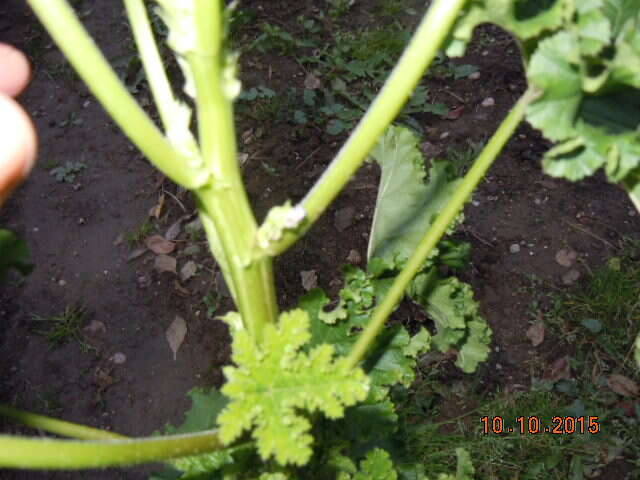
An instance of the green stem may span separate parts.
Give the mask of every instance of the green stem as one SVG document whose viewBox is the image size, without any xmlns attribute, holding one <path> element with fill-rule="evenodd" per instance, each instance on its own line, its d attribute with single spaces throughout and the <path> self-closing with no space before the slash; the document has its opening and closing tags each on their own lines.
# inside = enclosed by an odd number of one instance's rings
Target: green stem
<svg viewBox="0 0 640 480">
<path fill-rule="evenodd" d="M 78 469 L 128 465 L 158 461 L 210 452 L 224 448 L 217 435 L 217 431 L 205 431 L 192 434 L 153 437 L 134 439 L 116 439 L 97 441 L 82 441 L 39 438 L 23 438 L 4 435 L 0 435 L 0 467 L 27 469 Z"/>
<path fill-rule="evenodd" d="M 6 417 L 30 427 L 40 429 L 52 433 L 78 439 L 93 440 L 127 438 L 127 437 L 108 431 L 64 421 L 2 405 L 0 405 L 0 415 Z"/>
<path fill-rule="evenodd" d="M 251 252 L 257 229 L 257 224 L 248 200 L 237 158 L 236 141 L 232 104 L 233 100 L 225 89 L 230 78 L 225 78 L 226 59 L 222 43 L 222 11 L 219 1 L 197 0 L 196 7 L 198 34 L 198 48 L 186 55 L 193 75 L 197 95 L 199 136 L 203 161 L 212 174 L 212 183 L 195 191 L 202 215 L 206 215 L 210 221 L 208 232 L 214 254 L 220 262 L 246 327 L 255 338 L 260 342 L 262 325 L 276 321 L 278 315 L 271 258 L 252 261 Z"/>
<path fill-rule="evenodd" d="M 208 180 L 208 172 L 190 167 L 188 159 L 175 150 L 154 124 L 149 117 L 126 89 L 76 16 L 73 10 L 65 0 L 27 0 L 33 10 L 81 77 L 114 120 L 154 165 L 176 183 L 191 189 L 199 187 Z"/>
<path fill-rule="evenodd" d="M 273 244 L 265 254 L 274 255 L 282 253 L 304 234 L 326 209 L 348 182 L 362 164 L 380 136 L 401 110 L 420 80 L 423 74 L 433 61 L 467 0 L 434 0 L 408 46 L 378 96 L 329 167 L 301 203 L 306 213 L 305 221 L 300 232 L 286 231 L 281 240 Z"/>
<path fill-rule="evenodd" d="M 402 299 L 409 284 L 422 267 L 431 252 L 436 246 L 453 220 L 458 216 L 471 194 L 484 177 L 487 171 L 513 134 L 525 115 L 527 107 L 535 98 L 537 94 L 530 90 L 523 95 L 510 112 L 476 160 L 447 204 L 423 238 L 404 269 L 400 273 L 381 303 L 376 308 L 371 319 L 349 354 L 346 362 L 348 367 L 352 368 L 358 365 L 382 329 L 386 320 Z"/>
<path fill-rule="evenodd" d="M 155 100 L 165 130 L 169 130 L 172 120 L 172 112 L 171 108 L 176 102 L 172 89 L 165 71 L 162 59 L 159 53 L 143 0 L 124 0 L 125 5 L 141 60 L 145 70 L 146 78 Z"/>
</svg>

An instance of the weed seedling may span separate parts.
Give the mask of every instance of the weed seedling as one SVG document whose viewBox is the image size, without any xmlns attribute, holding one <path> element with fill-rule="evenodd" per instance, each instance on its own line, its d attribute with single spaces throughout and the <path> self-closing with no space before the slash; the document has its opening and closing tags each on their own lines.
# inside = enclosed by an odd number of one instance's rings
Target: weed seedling
<svg viewBox="0 0 640 480">
<path fill-rule="evenodd" d="M 134 230 L 125 234 L 125 239 L 127 243 L 131 248 L 142 243 L 152 233 L 154 229 L 154 224 L 148 217 Z"/>
<path fill-rule="evenodd" d="M 68 306 L 60 315 L 49 317 L 45 317 L 35 314 L 31 315 L 33 320 L 47 326 L 44 328 L 36 331 L 36 333 L 43 335 L 51 347 L 61 346 L 71 341 L 76 341 L 83 345 L 81 330 L 85 322 L 87 315 L 85 308 L 81 306 Z"/>
<path fill-rule="evenodd" d="M 83 170 L 87 168 L 86 164 L 82 162 L 77 162 L 67 161 L 65 164 L 51 169 L 50 173 L 58 182 L 65 183 L 71 183 L 75 182 L 77 175 Z"/>
</svg>

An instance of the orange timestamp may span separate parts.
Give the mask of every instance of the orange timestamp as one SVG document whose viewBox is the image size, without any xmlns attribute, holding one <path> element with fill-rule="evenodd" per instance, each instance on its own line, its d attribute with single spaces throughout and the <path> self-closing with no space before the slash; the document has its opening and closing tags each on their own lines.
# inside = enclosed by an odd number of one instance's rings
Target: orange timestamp
<svg viewBox="0 0 640 480">
<path fill-rule="evenodd" d="M 508 433 L 535 434 L 547 433 L 563 435 L 566 434 L 598 434 L 601 430 L 601 424 L 598 416 L 555 416 L 550 419 L 550 424 L 547 424 L 537 416 L 520 416 L 515 418 L 515 424 L 507 424 L 502 416 L 484 416 L 480 418 L 482 425 L 482 430 L 484 434 L 504 434 Z"/>
</svg>

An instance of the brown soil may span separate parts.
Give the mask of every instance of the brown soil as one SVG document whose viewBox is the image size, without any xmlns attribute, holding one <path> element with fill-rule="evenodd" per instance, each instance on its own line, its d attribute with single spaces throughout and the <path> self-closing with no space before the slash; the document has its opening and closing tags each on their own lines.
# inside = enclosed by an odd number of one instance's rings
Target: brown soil
<svg viewBox="0 0 640 480">
<path fill-rule="evenodd" d="M 21 0 L 7 0 L 0 7 L 0 40 L 19 46 L 34 59 L 34 80 L 21 100 L 35 120 L 41 141 L 39 164 L 28 181 L 0 213 L 0 224 L 20 232 L 28 242 L 37 268 L 24 282 L 0 286 L 1 353 L 0 400 L 22 408 L 131 435 L 149 435 L 168 422 L 178 423 L 190 403 L 185 393 L 197 385 L 220 385 L 223 380 L 220 367 L 229 361 L 229 337 L 222 322 L 207 318 L 202 298 L 212 289 L 222 293 L 217 315 L 232 307 L 215 272 L 215 264 L 203 253 L 195 258 L 203 267 L 196 277 L 180 284 L 173 274 L 155 272 L 151 253 L 129 261 L 131 250 L 121 236 L 139 228 L 164 192 L 164 203 L 159 219 L 152 219 L 155 231 L 161 233 L 194 207 L 188 197 L 158 175 L 129 144 L 65 63 Z M 480 372 L 487 389 L 530 383 L 531 371 L 563 355 L 548 344 L 534 350 L 524 334 L 530 323 L 530 275 L 535 275 L 551 289 L 567 289 L 560 278 L 568 271 L 554 260 L 557 250 L 568 247 L 579 253 L 578 270 L 583 274 L 615 253 L 620 238 L 639 234 L 640 220 L 623 191 L 598 177 L 576 184 L 548 178 L 541 171 L 540 158 L 547 145 L 527 126 L 521 127 L 465 211 L 467 222 L 457 236 L 473 244 L 473 263 L 464 276 L 473 286 L 494 332 L 494 354 Z M 464 108 L 461 118 L 449 121 L 428 114 L 417 120 L 429 126 L 428 148 L 437 152 L 489 137 L 525 86 L 516 51 L 507 36 L 491 31 L 497 41 L 487 46 L 476 45 L 462 62 L 480 66 L 480 79 L 432 80 L 432 100 Z M 367 164 L 307 237 L 278 261 L 277 276 L 282 307 L 291 306 L 304 291 L 300 279 L 301 270 L 317 270 L 318 284 L 334 294 L 340 286 L 340 267 L 354 249 L 364 257 L 376 193 L 377 169 Z M 260 219 L 270 207 L 289 198 L 297 201 L 315 181 L 340 146 L 340 139 L 310 127 L 300 128 L 286 122 L 276 122 L 263 138 L 239 146 L 250 157 L 244 167 L 249 191 Z M 111 61 L 130 53 L 133 47 L 119 2 L 86 2 L 84 20 Z M 243 79 L 248 86 L 267 84 L 281 94 L 289 86 L 302 87 L 306 73 L 292 57 L 251 52 L 243 60 Z M 89 352 L 77 340 L 53 349 L 37 330 L 43 328 L 32 316 L 50 317 L 73 305 L 84 305 L 92 320 L 102 322 L 107 330 L 85 335 Z M 290 9 L 260 0 L 243 2 L 270 22 L 295 29 L 295 16 L 313 11 L 307 2 L 292 2 Z M 38 474 L 0 471 L 0 478 L 128 478 L 146 478 L 146 467 L 137 470 Z M 188 334 L 174 361 L 164 333 L 177 314 L 188 320 Z M 88 166 L 73 183 L 58 183 L 49 172 L 50 165 L 80 161 Z M 358 1 L 347 21 L 355 25 L 367 25 L 371 3 Z M 408 305 L 403 311 L 417 323 L 426 319 Z M 239 133 L 259 126 L 243 118 Z M 4 432 L 27 432 L 8 423 L 3 425 Z M 276 170 L 277 176 L 265 174 L 263 159 Z M 120 365 L 113 362 L 114 353 L 123 353 L 127 360 Z M 496 100 L 493 107 L 480 106 L 488 96 Z M 184 232 L 178 239 L 182 249 L 188 238 Z M 335 220 L 350 216 L 346 226 Z M 516 243 L 521 248 L 517 254 L 509 250 Z"/>
</svg>

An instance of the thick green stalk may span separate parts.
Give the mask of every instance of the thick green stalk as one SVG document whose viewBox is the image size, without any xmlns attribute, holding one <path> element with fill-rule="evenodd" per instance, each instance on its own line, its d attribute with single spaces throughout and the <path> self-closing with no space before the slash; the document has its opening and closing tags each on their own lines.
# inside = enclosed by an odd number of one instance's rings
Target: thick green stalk
<svg viewBox="0 0 640 480">
<path fill-rule="evenodd" d="M 275 255 L 283 252 L 305 233 L 326 209 L 348 182 L 362 164 L 380 136 L 401 110 L 423 75 L 441 48 L 460 12 L 467 0 L 434 0 L 408 46 L 381 91 L 349 138 L 325 172 L 301 203 L 306 215 L 301 232 L 286 231 L 281 240 L 275 243 L 264 253 Z"/>
<path fill-rule="evenodd" d="M 224 448 L 217 435 L 217 431 L 206 431 L 192 434 L 152 437 L 136 439 L 117 439 L 93 441 L 59 440 L 43 438 L 23 438 L 4 435 L 0 435 L 0 467 L 7 468 L 34 469 L 79 469 L 129 465 L 165 460 L 215 451 Z"/>
<path fill-rule="evenodd" d="M 257 229 L 257 224 L 248 200 L 237 158 L 236 139 L 232 106 L 233 98 L 228 89 L 233 79 L 226 60 L 222 42 L 222 9 L 219 1 L 198 0 L 196 4 L 198 43 L 196 50 L 186 55 L 193 75 L 197 96 L 199 137 L 204 164 L 212 173 L 212 183 L 195 191 L 202 214 L 207 216 L 212 222 L 217 238 L 210 238 L 214 253 L 222 264 L 226 279 L 235 295 L 235 300 L 246 327 L 254 337 L 260 341 L 262 325 L 275 322 L 278 315 L 271 259 L 265 258 L 252 262 L 251 252 Z"/>
<path fill-rule="evenodd" d="M 386 320 L 395 309 L 403 297 L 409 284 L 422 267 L 424 262 L 443 236 L 451 223 L 460 213 L 471 194 L 482 180 L 490 167 L 513 134 L 525 115 L 527 107 L 537 96 L 530 90 L 523 95 L 510 112 L 476 160 L 447 204 L 423 238 L 404 269 L 400 273 L 381 303 L 374 310 L 372 317 L 349 354 L 346 364 L 349 368 L 353 368 L 360 363 L 382 329 Z"/>
<path fill-rule="evenodd" d="M 64 421 L 2 405 L 0 405 L 0 415 L 21 423 L 25 425 L 59 435 L 78 439 L 93 440 L 127 438 L 127 437 L 108 431 Z"/>
<path fill-rule="evenodd" d="M 80 76 L 103 106 L 130 139 L 147 157 L 154 165 L 176 183 L 191 189 L 199 187 L 208 180 L 208 172 L 190 167 L 187 159 L 174 149 L 127 90 L 82 25 L 69 5 L 65 0 L 27 0 L 31 7 Z"/>
</svg>

